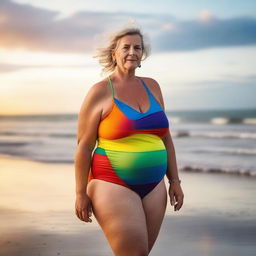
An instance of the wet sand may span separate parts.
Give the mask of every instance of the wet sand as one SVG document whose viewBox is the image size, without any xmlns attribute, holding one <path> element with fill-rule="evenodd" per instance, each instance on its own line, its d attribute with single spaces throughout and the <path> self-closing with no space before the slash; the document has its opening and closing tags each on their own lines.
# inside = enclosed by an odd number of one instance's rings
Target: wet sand
<svg viewBox="0 0 256 256">
<path fill-rule="evenodd" d="M 5 156 L 0 156 L 0 255 L 23 256 L 41 255 L 46 256 L 58 255 L 73 256 L 109 256 L 113 254 L 101 230 L 94 217 L 92 223 L 86 223 L 81 221 L 76 217 L 74 209 L 75 192 L 75 185 L 73 164 L 56 164 L 42 163 Z M 256 206 L 255 202 L 256 182 L 255 178 L 223 174 L 195 173 L 179 172 L 182 180 L 182 187 L 185 195 L 183 208 L 175 213 L 168 200 L 168 205 L 160 233 L 150 256 L 167 255 L 178 255 L 213 256 L 217 255 L 248 256 L 256 255 Z"/>
</svg>

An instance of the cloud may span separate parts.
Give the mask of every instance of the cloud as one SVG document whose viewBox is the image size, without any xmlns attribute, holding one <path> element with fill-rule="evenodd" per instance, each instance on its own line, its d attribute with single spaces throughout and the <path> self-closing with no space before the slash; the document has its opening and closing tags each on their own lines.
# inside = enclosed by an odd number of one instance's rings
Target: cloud
<svg viewBox="0 0 256 256">
<path fill-rule="evenodd" d="M 119 26 L 124 24 L 130 21 L 134 22 L 134 16 L 128 13 L 114 13 L 92 12 L 85 11 L 83 12 L 78 12 L 71 16 L 66 18 L 60 19 L 58 17 L 61 13 L 24 4 L 20 4 L 6 0 L 0 0 L 0 47 L 9 49 L 20 48 L 32 51 L 44 51 L 58 53 L 62 53 L 66 52 L 73 53 L 80 53 L 91 52 L 96 44 L 100 41 L 104 33 L 106 34 Z M 153 21 L 151 15 L 141 15 L 145 23 L 153 29 L 159 25 L 157 22 Z"/>
<path fill-rule="evenodd" d="M 205 16 L 196 20 L 182 21 L 176 23 L 176 29 L 162 32 L 161 30 L 153 42 L 157 51 L 189 51 L 217 47 L 243 46 L 256 44 L 256 19 L 245 17 L 241 17 L 229 19 L 221 20 L 213 16 Z"/>
<path fill-rule="evenodd" d="M 6 73 L 18 71 L 23 69 L 34 68 L 41 68 L 39 69 L 48 68 L 46 69 L 53 68 L 89 68 L 94 66 L 91 64 L 81 64 L 73 65 L 75 64 L 67 65 L 36 65 L 16 64 L 4 63 L 0 63 L 0 73 Z"/>
<path fill-rule="evenodd" d="M 82 11 L 65 18 L 59 18 L 59 12 L 32 6 L 27 4 L 20 4 L 7 0 L 0 0 L 0 47 L 8 49 L 23 49 L 33 51 L 38 51 L 60 53 L 79 53 L 92 52 L 104 38 L 104 36 L 132 20 L 137 20 L 141 27 L 151 39 L 152 48 L 155 52 L 174 51 L 189 51 L 217 47 L 242 46 L 256 44 L 256 19 L 247 17 L 238 17 L 230 19 L 219 19 L 208 10 L 202 10 L 196 19 L 192 20 L 179 20 L 170 15 L 159 15 L 122 12 L 115 12 L 111 13 Z"/>
<path fill-rule="evenodd" d="M 202 10 L 199 15 L 198 18 L 200 20 L 204 22 L 207 22 L 215 19 L 216 18 L 215 15 L 214 15 L 208 10 Z"/>
</svg>

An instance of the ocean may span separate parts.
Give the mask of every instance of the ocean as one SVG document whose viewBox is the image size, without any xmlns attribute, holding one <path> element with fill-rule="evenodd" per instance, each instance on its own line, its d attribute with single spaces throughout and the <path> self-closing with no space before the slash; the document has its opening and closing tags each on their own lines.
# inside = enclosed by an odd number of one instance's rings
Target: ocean
<svg viewBox="0 0 256 256">
<path fill-rule="evenodd" d="M 243 110 L 206 110 L 174 111 L 166 111 L 169 121 L 170 130 L 175 148 L 178 168 L 190 172 L 195 172 L 235 174 L 242 176 L 247 176 L 256 177 L 256 109 Z M 76 148 L 76 144 L 77 120 L 78 114 L 56 114 L 54 115 L 44 115 L 0 116 L 0 154 L 16 156 L 37 161 L 56 163 L 74 163 L 74 159 Z"/>
</svg>

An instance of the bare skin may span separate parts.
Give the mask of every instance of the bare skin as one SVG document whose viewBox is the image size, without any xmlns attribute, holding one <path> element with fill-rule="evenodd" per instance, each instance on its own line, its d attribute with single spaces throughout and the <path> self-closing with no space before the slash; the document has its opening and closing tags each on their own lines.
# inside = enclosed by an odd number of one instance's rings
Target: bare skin
<svg viewBox="0 0 256 256">
<path fill-rule="evenodd" d="M 77 217 L 83 221 L 87 222 L 91 222 L 92 212 L 101 227 L 115 255 L 120 256 L 144 256 L 149 254 L 158 236 L 165 213 L 167 202 L 167 191 L 163 180 L 149 193 L 142 199 L 132 190 L 120 185 L 101 180 L 93 179 L 87 185 L 87 180 L 90 167 L 91 154 L 94 149 L 97 138 L 97 129 L 100 122 L 111 110 L 113 104 L 112 95 L 106 78 L 98 83 L 91 87 L 84 101 L 79 114 L 77 139 L 78 145 L 75 161 L 76 175 L 76 200 L 75 207 Z M 115 93 L 115 97 L 121 100 L 138 111 L 145 112 L 149 109 L 149 99 L 144 87 L 140 84 L 140 80 L 135 75 L 135 70 L 140 63 L 142 55 L 141 42 L 139 35 L 129 35 L 121 38 L 113 54 L 113 58 L 118 62 L 115 70 L 111 77 L 113 84 Z M 169 191 L 170 200 L 175 210 L 179 210 L 183 204 L 183 193 L 180 184 L 176 183 L 170 186 Z M 154 79 L 143 77 L 151 92 L 155 98 L 164 109 L 164 103 L 160 88 L 158 84 Z M 171 138 L 170 133 L 162 140 L 168 148 L 168 157 L 174 157 L 174 149 Z M 176 162 L 169 166 L 169 170 L 167 174 L 167 178 L 177 178 L 177 169 L 173 166 Z"/>
<path fill-rule="evenodd" d="M 157 237 L 162 223 L 166 208 L 167 197 L 165 185 L 163 179 L 158 185 L 158 186 L 141 200 L 137 194 L 131 190 L 117 184 L 95 179 L 88 184 L 87 192 L 92 201 L 93 209 L 93 213 L 99 224 L 104 232 L 115 255 L 147 255 L 152 248 Z"/>
</svg>

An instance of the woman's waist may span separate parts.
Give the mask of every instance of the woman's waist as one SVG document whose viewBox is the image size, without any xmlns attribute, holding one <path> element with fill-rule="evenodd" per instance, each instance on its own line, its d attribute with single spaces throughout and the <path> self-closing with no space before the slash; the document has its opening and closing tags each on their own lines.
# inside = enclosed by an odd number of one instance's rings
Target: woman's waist
<svg viewBox="0 0 256 256">
<path fill-rule="evenodd" d="M 150 151 L 138 152 L 120 151 L 105 149 L 97 147 L 93 154 L 92 163 L 92 169 L 98 168 L 102 169 L 107 168 L 111 168 L 110 169 L 114 168 L 114 170 L 120 173 L 126 172 L 131 173 L 137 173 L 137 171 L 141 172 L 145 169 L 148 176 L 151 173 L 159 172 L 159 170 L 166 169 L 167 165 L 167 152 L 165 149 L 161 150 Z"/>
<path fill-rule="evenodd" d="M 144 152 L 149 151 L 164 150 L 166 149 L 164 144 L 162 140 L 159 136 L 151 134 L 134 134 L 123 138 L 112 140 L 107 139 L 100 137 L 98 137 L 98 143 L 97 147 L 108 150 L 118 151 L 129 152 Z"/>
</svg>

